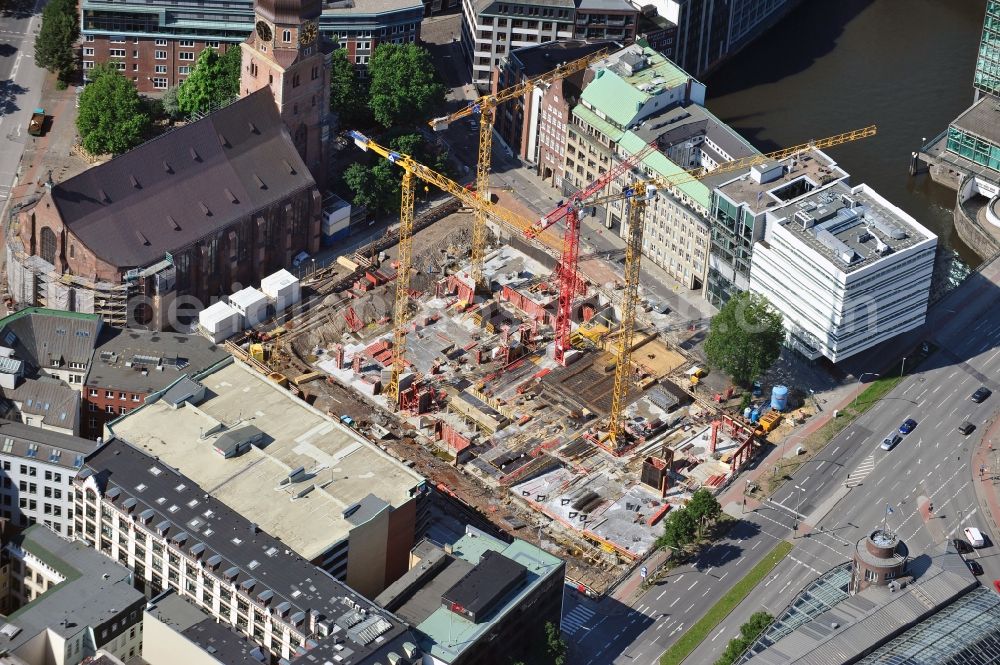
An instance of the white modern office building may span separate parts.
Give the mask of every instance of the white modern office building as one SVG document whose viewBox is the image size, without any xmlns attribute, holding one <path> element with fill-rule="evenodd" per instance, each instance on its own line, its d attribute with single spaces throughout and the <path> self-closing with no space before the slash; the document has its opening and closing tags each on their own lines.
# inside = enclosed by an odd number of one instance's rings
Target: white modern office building
<svg viewBox="0 0 1000 665">
<path fill-rule="evenodd" d="M 761 201 L 768 207 L 763 240 L 753 245 L 749 288 L 763 295 L 783 314 L 791 346 L 813 359 L 823 356 L 836 363 L 925 323 L 938 237 L 866 185 L 848 186 L 847 177 L 825 154 L 815 150 L 807 156 L 759 166 L 740 182 L 742 194 Z"/>
</svg>

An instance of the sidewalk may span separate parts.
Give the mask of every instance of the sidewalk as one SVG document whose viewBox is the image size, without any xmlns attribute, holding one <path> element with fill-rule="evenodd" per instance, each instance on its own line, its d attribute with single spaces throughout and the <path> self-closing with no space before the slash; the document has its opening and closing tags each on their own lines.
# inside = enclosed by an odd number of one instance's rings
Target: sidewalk
<svg viewBox="0 0 1000 665">
<path fill-rule="evenodd" d="M 1000 440 L 1000 419 L 995 419 L 986 429 L 979 445 L 973 455 L 971 466 L 973 485 L 980 507 L 986 519 L 977 525 L 989 533 L 991 540 L 995 543 L 1000 542 L 997 537 L 1000 532 L 1000 523 L 996 520 L 1000 514 L 1000 493 L 997 488 L 997 482 L 1000 482 L 1000 475 L 993 475 L 993 458 L 995 454 L 993 440 Z M 980 468 L 985 468 L 984 472 L 980 473 Z"/>
</svg>

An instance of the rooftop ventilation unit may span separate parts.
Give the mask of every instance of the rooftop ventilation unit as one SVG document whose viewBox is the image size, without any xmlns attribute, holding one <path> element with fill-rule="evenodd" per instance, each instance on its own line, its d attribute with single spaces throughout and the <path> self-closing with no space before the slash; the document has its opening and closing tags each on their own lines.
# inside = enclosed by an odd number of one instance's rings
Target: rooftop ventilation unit
<svg viewBox="0 0 1000 665">
<path fill-rule="evenodd" d="M 802 229 L 805 230 L 812 228 L 815 224 L 815 220 L 812 215 L 805 211 L 797 211 L 794 216 L 796 220 L 800 223 Z"/>
</svg>

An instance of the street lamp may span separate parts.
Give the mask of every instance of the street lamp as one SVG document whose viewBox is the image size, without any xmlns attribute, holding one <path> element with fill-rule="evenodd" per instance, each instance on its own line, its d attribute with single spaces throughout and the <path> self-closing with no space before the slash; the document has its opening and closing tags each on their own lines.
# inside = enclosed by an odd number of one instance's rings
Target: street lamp
<svg viewBox="0 0 1000 665">
<path fill-rule="evenodd" d="M 877 378 L 880 377 L 880 374 L 872 372 L 863 372 L 859 377 L 858 381 L 859 385 L 859 389 L 855 396 L 853 403 L 853 407 L 857 405 L 857 400 L 860 393 L 860 386 L 865 376 L 869 375 Z"/>
<path fill-rule="evenodd" d="M 794 489 L 798 490 L 799 496 L 799 500 L 796 507 L 795 514 L 795 522 L 793 528 L 793 532 L 796 532 L 798 528 L 800 515 L 801 506 L 804 498 L 803 494 L 805 491 L 805 489 L 797 485 L 793 485 Z"/>
<path fill-rule="evenodd" d="M 901 379 L 903 375 L 905 370 L 905 363 L 907 359 L 907 357 L 903 357 L 901 367 L 900 373 L 900 377 Z"/>
</svg>

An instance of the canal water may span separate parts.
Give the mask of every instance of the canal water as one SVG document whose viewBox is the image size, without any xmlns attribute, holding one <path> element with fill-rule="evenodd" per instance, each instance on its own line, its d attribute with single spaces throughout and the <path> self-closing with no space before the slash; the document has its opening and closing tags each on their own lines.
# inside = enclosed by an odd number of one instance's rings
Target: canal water
<svg viewBox="0 0 1000 665">
<path fill-rule="evenodd" d="M 852 184 L 867 183 L 935 233 L 968 264 L 976 266 L 981 260 L 957 237 L 951 217 L 956 193 L 932 182 L 926 174 L 912 178 L 908 173 L 910 153 L 945 129 L 950 121 L 973 102 L 973 74 L 985 7 L 985 0 L 806 0 L 772 29 L 708 79 L 708 107 L 765 153 L 875 123 L 878 135 L 828 150 L 850 174 Z"/>
</svg>

